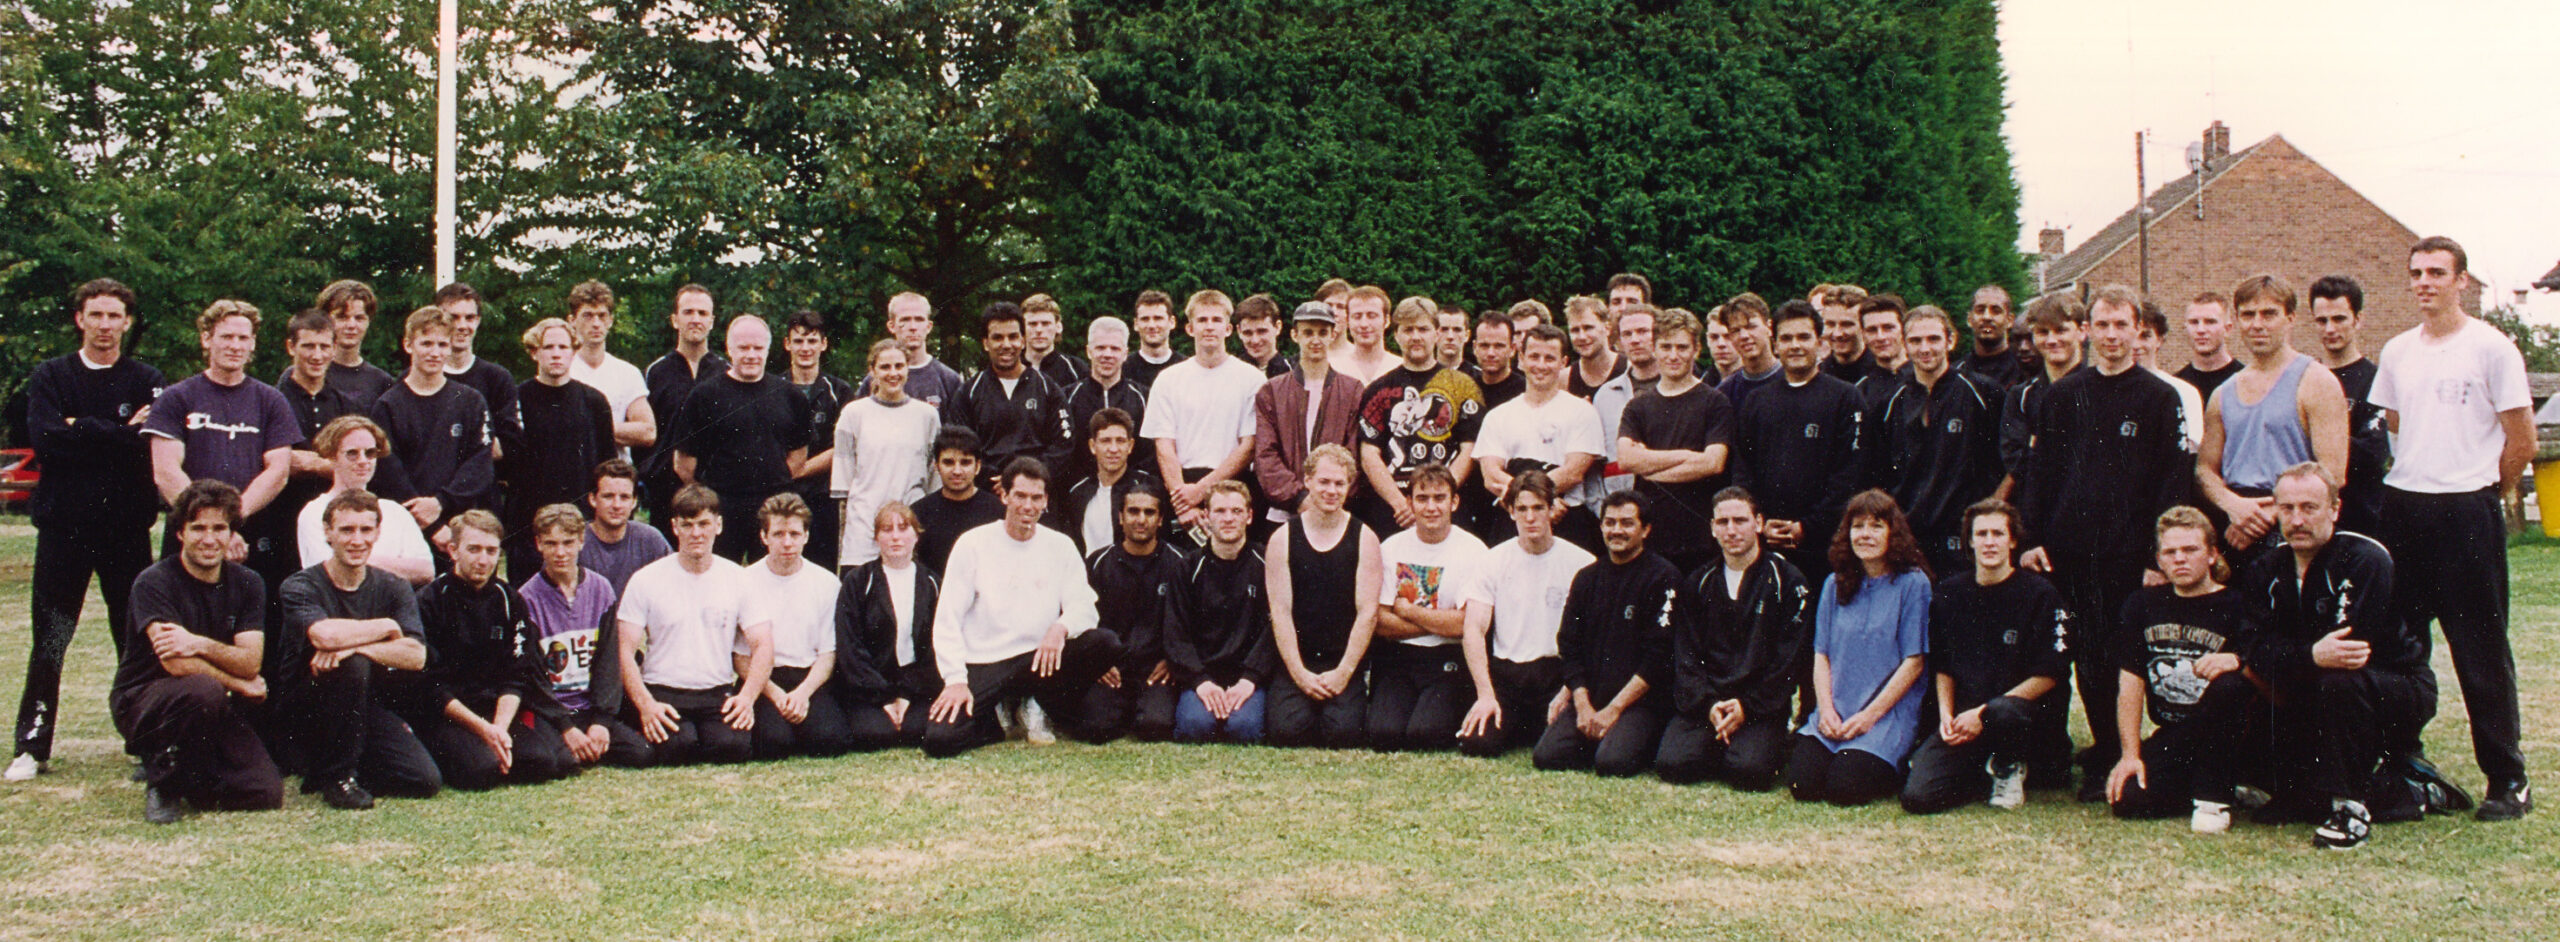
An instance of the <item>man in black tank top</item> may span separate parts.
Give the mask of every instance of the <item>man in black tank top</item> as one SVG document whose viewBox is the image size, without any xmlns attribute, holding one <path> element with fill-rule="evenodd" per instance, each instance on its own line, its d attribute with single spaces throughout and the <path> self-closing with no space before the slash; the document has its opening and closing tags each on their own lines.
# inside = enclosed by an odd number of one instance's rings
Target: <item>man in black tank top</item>
<svg viewBox="0 0 2560 942">
<path fill-rule="evenodd" d="M 1348 515 L 1345 506 L 1357 464 L 1346 447 L 1329 443 L 1313 449 L 1301 469 L 1308 495 L 1302 512 L 1269 539 L 1265 554 L 1274 641 L 1287 676 L 1271 683 L 1266 704 L 1266 741 L 1277 746 L 1319 746 L 1344 750 L 1365 746 L 1364 720 L 1368 698 L 1362 667 L 1375 623 L 1381 566 L 1376 536 Z"/>
</svg>

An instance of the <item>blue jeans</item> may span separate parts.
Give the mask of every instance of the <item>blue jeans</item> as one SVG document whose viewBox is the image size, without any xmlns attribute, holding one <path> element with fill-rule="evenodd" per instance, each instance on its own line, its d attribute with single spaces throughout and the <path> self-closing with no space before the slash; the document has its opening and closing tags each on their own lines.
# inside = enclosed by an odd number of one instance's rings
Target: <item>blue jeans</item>
<svg viewBox="0 0 2560 942">
<path fill-rule="evenodd" d="M 1264 737 L 1265 692 L 1258 688 L 1223 721 L 1218 720 L 1206 707 L 1195 689 L 1182 691 L 1176 703 L 1174 721 L 1174 739 L 1181 742 L 1202 742 L 1222 738 L 1232 742 L 1249 743 L 1259 742 Z"/>
</svg>

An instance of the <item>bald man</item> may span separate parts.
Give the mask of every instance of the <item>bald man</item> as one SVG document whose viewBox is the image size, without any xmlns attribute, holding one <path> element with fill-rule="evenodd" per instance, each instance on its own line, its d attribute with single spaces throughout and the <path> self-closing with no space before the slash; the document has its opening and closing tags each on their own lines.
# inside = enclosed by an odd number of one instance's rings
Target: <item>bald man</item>
<svg viewBox="0 0 2560 942">
<path fill-rule="evenodd" d="M 684 484 L 703 484 L 719 494 L 725 523 L 714 547 L 715 555 L 742 563 L 760 531 L 755 512 L 765 499 L 785 488 L 802 470 L 808 454 L 807 439 L 812 420 L 808 399 L 784 377 L 765 371 L 773 337 L 768 325 L 758 317 L 747 315 L 732 319 L 726 333 L 727 372 L 698 382 L 677 412 L 668 437 L 675 451 L 673 470 Z"/>
</svg>

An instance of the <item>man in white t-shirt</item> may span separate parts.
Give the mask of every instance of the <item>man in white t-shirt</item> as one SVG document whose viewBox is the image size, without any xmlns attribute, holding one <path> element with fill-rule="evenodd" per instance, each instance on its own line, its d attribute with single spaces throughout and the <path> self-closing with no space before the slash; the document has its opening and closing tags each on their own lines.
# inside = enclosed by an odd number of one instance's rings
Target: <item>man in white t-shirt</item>
<svg viewBox="0 0 2560 942">
<path fill-rule="evenodd" d="M 1484 572 L 1488 552 L 1481 540 L 1452 526 L 1459 484 L 1445 466 L 1428 462 L 1415 469 L 1408 485 L 1415 526 L 1381 541 L 1382 583 L 1374 638 L 1382 643 L 1371 648 L 1371 692 L 1367 722 L 1371 747 L 1382 751 L 1451 749 L 1457 745 L 1457 735 L 1467 709 L 1469 689 L 1459 643 L 1469 617 L 1491 617 L 1469 611 L 1490 606 L 1469 600 Z"/>
<path fill-rule="evenodd" d="M 614 321 L 614 296 L 608 286 L 592 279 L 573 287 L 568 298 L 569 318 L 579 349 L 570 364 L 569 378 L 596 388 L 605 395 L 614 417 L 613 434 L 623 459 L 630 460 L 632 448 L 653 446 L 657 436 L 657 419 L 650 404 L 646 379 L 636 366 L 609 353 L 608 346 Z"/>
<path fill-rule="evenodd" d="M 1181 529 L 1202 524 L 1207 491 L 1217 482 L 1238 477 L 1252 456 L 1255 430 L 1254 398 L 1266 380 L 1260 369 L 1228 354 L 1226 347 L 1233 305 L 1221 291 L 1205 290 L 1194 293 L 1185 305 L 1186 329 L 1196 346 L 1193 358 L 1167 366 L 1153 381 L 1139 435 L 1152 442 L 1157 466 L 1174 499 L 1173 518 Z"/>
<path fill-rule="evenodd" d="M 1471 594 L 1462 647 L 1476 697 L 1458 732 L 1461 751 L 1474 756 L 1497 756 L 1511 748 L 1532 743 L 1543 730 L 1544 709 L 1563 688 L 1558 642 L 1564 606 L 1574 575 L 1596 559 L 1590 552 L 1557 539 L 1553 529 L 1564 510 L 1555 500 L 1559 489 L 1544 471 L 1528 470 L 1512 476 L 1503 503 L 1519 535 L 1490 549 L 1484 575 Z"/>
<path fill-rule="evenodd" d="M 750 588 L 743 567 L 712 552 L 722 524 L 719 496 L 706 486 L 688 484 L 674 495 L 669 508 L 678 551 L 634 572 L 620 603 L 617 652 L 626 699 L 639 729 L 655 750 L 655 764 L 734 763 L 751 758 L 757 702 L 770 679 L 773 657 L 769 599 Z"/>
<path fill-rule="evenodd" d="M 1543 471 L 1560 496 L 1549 501 L 1561 512 L 1554 532 L 1590 554 L 1600 543 L 1596 516 L 1580 511 L 1584 496 L 1582 485 L 1608 450 L 1601 437 L 1601 415 L 1589 401 L 1565 394 L 1568 340 L 1562 329 L 1540 323 L 1529 328 L 1520 338 L 1519 362 L 1527 386 L 1519 397 L 1491 409 L 1480 428 L 1472 457 L 1478 461 L 1487 493 L 1499 498 L 1509 494 L 1513 478 L 1527 470 Z"/>
<path fill-rule="evenodd" d="M 1082 694 L 1125 654 L 1121 639 L 1111 630 L 1097 628 L 1096 597 L 1071 539 L 1039 523 L 1047 508 L 1048 474 L 1037 459 L 1017 458 L 998 476 L 1004 518 L 962 533 L 951 550 L 933 620 L 932 651 L 945 687 L 931 705 L 923 745 L 927 756 L 950 757 L 1000 737 L 991 721 L 992 707 L 1010 695 L 1034 698 L 1045 714 L 1075 729 Z"/>
<path fill-rule="evenodd" d="M 773 759 L 795 755 L 836 756 L 854 748 L 851 726 L 837 698 L 826 691 L 836 663 L 835 613 L 840 580 L 804 558 L 814 514 L 804 499 L 792 492 L 771 495 L 759 509 L 760 538 L 767 555 L 746 569 L 744 582 L 750 595 L 765 600 L 770 616 L 771 671 L 757 701 L 753 738 L 756 758 Z M 733 653 L 740 658 L 753 655 L 743 643 Z"/>
<path fill-rule="evenodd" d="M 2490 790 L 2476 813 L 2481 821 L 2514 820 L 2532 809 L 2520 739 L 2516 675 L 2508 634 L 2509 581 L 2501 494 L 2513 491 L 2537 446 L 2529 389 L 2520 352 L 2507 335 L 2462 310 L 2461 293 L 2468 275 L 2465 249 L 2451 239 L 2435 235 L 2418 241 L 2408 255 L 2410 281 L 2422 322 L 2384 345 L 2370 396 L 2394 433 L 2394 464 L 2384 479 L 2383 539 L 2395 562 L 2396 608 L 2423 639 L 2431 622 L 2441 622 L 2468 712 L 2476 756 Z M 2393 761 L 2414 758 L 2414 742 L 2386 744 Z"/>
<path fill-rule="evenodd" d="M 303 506 L 297 517 L 297 544 L 302 566 L 317 565 L 331 556 L 323 522 L 326 505 L 340 492 L 369 490 L 379 459 L 387 452 L 383 430 L 368 416 L 357 414 L 335 418 L 314 437 L 319 453 L 331 462 L 333 477 L 331 489 Z M 383 515 L 369 564 L 398 576 L 415 588 L 435 578 L 432 550 L 414 518 L 392 500 L 381 499 Z"/>
</svg>

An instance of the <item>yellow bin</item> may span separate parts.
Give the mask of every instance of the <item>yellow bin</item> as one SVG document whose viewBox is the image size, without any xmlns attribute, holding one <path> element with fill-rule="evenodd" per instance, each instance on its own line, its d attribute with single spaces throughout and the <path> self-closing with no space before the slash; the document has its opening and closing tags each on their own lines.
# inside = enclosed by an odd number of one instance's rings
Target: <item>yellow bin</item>
<svg viewBox="0 0 2560 942">
<path fill-rule="evenodd" d="M 2560 538 L 2560 459 L 2537 461 L 2534 466 L 2534 491 L 2540 513 L 2542 531 L 2546 537 Z"/>
</svg>

